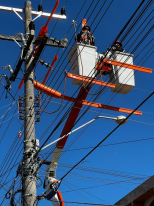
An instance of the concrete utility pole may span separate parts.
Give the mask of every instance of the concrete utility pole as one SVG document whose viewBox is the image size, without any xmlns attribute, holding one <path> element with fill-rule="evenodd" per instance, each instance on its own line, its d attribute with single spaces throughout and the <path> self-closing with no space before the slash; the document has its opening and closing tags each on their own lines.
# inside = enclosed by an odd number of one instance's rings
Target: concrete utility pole
<svg viewBox="0 0 154 206">
<path fill-rule="evenodd" d="M 59 41 L 54 38 L 50 37 L 47 33 L 40 39 L 34 39 L 34 25 L 33 23 L 37 17 L 48 17 L 48 24 L 52 18 L 65 20 L 66 16 L 63 10 L 60 15 L 54 14 L 55 10 L 59 4 L 56 3 L 54 8 L 51 13 L 45 13 L 40 11 L 36 12 L 37 11 L 32 11 L 31 1 L 25 1 L 25 8 L 21 9 L 9 7 L 0 6 L 0 11 L 4 11 L 13 12 L 25 23 L 25 36 L 19 32 L 20 37 L 15 36 L 1 35 L 0 33 L 0 39 L 4 40 L 8 40 L 18 42 L 22 42 L 23 44 L 21 48 L 22 49 L 22 53 L 21 57 L 18 62 L 15 69 L 14 69 L 9 78 L 5 75 L 4 75 L 7 79 L 9 85 L 11 86 L 11 83 L 15 82 L 17 76 L 21 69 L 23 63 L 25 60 L 25 65 L 24 84 L 25 82 L 24 91 L 24 111 L 21 109 L 23 115 L 22 117 L 24 120 L 24 149 L 22 162 L 19 166 L 17 171 L 17 175 L 22 174 L 22 179 L 22 206 L 37 206 L 36 181 L 37 166 L 36 161 L 36 155 L 37 148 L 39 143 L 36 144 L 35 135 L 35 104 L 33 75 L 33 71 L 36 64 L 38 60 L 45 45 L 50 46 L 56 47 L 65 48 L 68 40 L 64 38 Z M 13 202 L 15 198 L 14 195 L 21 191 L 21 190 L 16 190 L 12 195 L 10 202 Z M 38 49 L 34 54 L 33 48 L 33 44 L 39 45 Z M 25 20 L 18 14 L 21 13 L 25 15 Z M 32 16 L 37 16 L 33 19 L 32 23 Z M 27 36 L 26 41 L 24 38 Z"/>
<path fill-rule="evenodd" d="M 24 155 L 23 159 L 24 165 L 24 175 L 22 181 L 22 190 L 23 202 L 23 206 L 35 206 L 36 204 L 36 178 L 33 174 L 32 171 L 32 167 L 35 167 L 34 162 L 31 164 L 29 164 L 28 152 L 26 152 L 30 150 L 34 147 L 35 137 L 35 118 L 34 97 L 34 91 L 33 76 L 33 72 L 31 72 L 30 76 L 27 72 L 30 64 L 33 58 L 29 58 L 32 51 L 33 45 L 31 44 L 29 48 L 29 50 L 26 57 L 25 66 L 25 85 L 24 90 L 25 94 L 24 99 L 24 107 L 25 111 L 24 116 Z M 26 1 L 25 4 L 25 34 L 29 34 L 30 30 L 29 29 L 29 25 L 32 19 L 32 17 L 31 10 L 32 10 L 30 1 Z"/>
</svg>

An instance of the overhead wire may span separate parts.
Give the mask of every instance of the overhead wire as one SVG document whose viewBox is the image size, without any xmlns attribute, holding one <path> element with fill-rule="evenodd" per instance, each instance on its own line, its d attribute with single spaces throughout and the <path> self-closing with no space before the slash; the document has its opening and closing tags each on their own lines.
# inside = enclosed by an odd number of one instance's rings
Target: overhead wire
<svg viewBox="0 0 154 206">
<path fill-rule="evenodd" d="M 88 156 L 100 145 L 114 132 L 120 127 L 122 123 L 121 123 L 116 127 L 102 140 L 86 155 L 77 163 L 61 178 L 61 182 L 77 165 L 78 165 Z M 126 119 L 128 119 L 133 113 L 135 111 L 139 108 L 150 98 L 151 98 L 154 93 L 153 91 L 149 96 L 145 99 L 134 109 L 132 113 L 127 116 Z M 124 119 L 123 123 L 125 121 Z"/>
<path fill-rule="evenodd" d="M 93 167 L 84 166 L 80 165 L 75 168 L 77 170 L 85 171 L 86 172 L 97 173 L 103 175 L 101 174 L 106 175 L 108 175 L 117 177 L 121 177 L 131 179 L 137 179 L 139 180 L 148 179 L 150 176 L 142 174 L 131 172 L 126 172 L 118 170 L 114 170 L 101 168 Z M 71 164 L 63 163 L 59 163 L 59 167 L 67 168 L 71 168 L 75 165 Z"/>
<path fill-rule="evenodd" d="M 82 133 L 86 130 L 88 126 L 82 130 L 84 131 L 82 132 L 80 132 L 79 137 L 81 134 Z M 69 145 L 66 147 L 69 148 Z M 72 145 L 71 143 L 70 147 Z M 78 138 L 73 138 L 76 139 Z M 62 155 L 64 154 L 63 152 Z M 100 113 L 99 112 L 99 114 L 100 114 Z M 147 122 L 147 124 L 148 124 L 148 123 Z M 149 123 L 149 125 L 150 125 L 150 124 Z M 151 125 L 152 125 L 152 124 L 151 123 Z M 76 134 L 76 136 L 77 136 L 77 135 Z"/>
<path fill-rule="evenodd" d="M 90 193 L 86 191 L 81 188 L 80 188 L 73 184 L 68 182 L 68 181 L 65 180 L 65 182 L 66 182 L 77 188 L 90 195 L 91 196 L 92 196 L 106 203 L 108 203 L 108 202 L 99 197 L 95 196 L 95 195 Z"/>
<path fill-rule="evenodd" d="M 5 89 L 3 89 L 3 91 L 1 95 L 0 100 L 1 100 L 3 95 L 5 91 Z"/>
<path fill-rule="evenodd" d="M 63 122 L 64 117 L 63 117 L 57 126 L 58 128 L 59 124 L 61 124 L 62 120 Z M 65 119 L 66 117 L 66 116 L 68 113 L 67 111 L 67 114 L 65 112 Z M 76 103 L 78 101 L 77 99 Z M 69 108 L 69 110 L 70 110 L 70 109 Z M 47 139 L 47 141 L 48 141 L 48 140 Z"/>
<path fill-rule="evenodd" d="M 74 191 L 77 193 L 81 196 L 90 201 L 92 201 L 90 199 L 86 197 L 78 191 Z M 72 189 L 72 187 L 71 187 L 66 184 L 66 182 L 64 182 L 64 186 L 65 185 L 70 188 Z"/>
<path fill-rule="evenodd" d="M 80 10 L 81 10 L 81 9 L 80 8 Z"/>
</svg>

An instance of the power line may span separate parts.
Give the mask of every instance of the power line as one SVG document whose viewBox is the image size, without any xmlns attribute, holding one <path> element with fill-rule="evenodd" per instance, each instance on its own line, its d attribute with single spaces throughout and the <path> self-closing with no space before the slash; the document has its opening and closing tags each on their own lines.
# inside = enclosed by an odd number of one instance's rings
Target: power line
<svg viewBox="0 0 154 206">
<path fill-rule="evenodd" d="M 101 141 L 99 142 L 101 143 L 99 143 L 85 156 L 76 164 L 61 178 L 61 182 L 77 165 L 78 165 L 88 156 L 101 144 L 114 132 L 121 126 L 123 122 L 129 118 L 133 113 L 135 111 L 139 108 L 150 98 L 151 98 L 154 93 L 153 91 L 149 96 L 136 107 L 131 114 L 128 115 L 125 120 L 121 123 L 114 129 Z"/>
</svg>

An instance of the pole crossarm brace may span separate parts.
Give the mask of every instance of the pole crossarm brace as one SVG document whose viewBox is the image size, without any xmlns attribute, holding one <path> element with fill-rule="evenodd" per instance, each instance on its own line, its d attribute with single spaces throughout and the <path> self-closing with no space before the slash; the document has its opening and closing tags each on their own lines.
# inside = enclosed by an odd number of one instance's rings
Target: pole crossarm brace
<svg viewBox="0 0 154 206">
<path fill-rule="evenodd" d="M 18 74 L 21 68 L 23 61 L 24 61 L 30 46 L 34 37 L 34 32 L 32 29 L 28 39 L 27 44 L 28 45 L 24 48 L 22 58 L 19 59 L 21 60 L 19 60 L 17 65 L 13 73 L 10 77 L 9 80 L 11 81 L 15 81 Z"/>
<path fill-rule="evenodd" d="M 24 9 L 15 8 L 11 7 L 0 6 L 0 11 L 5 11 L 12 12 L 16 11 L 17 13 L 24 14 Z M 54 19 L 65 20 L 66 20 L 66 15 L 63 15 L 53 14 L 52 18 Z M 48 13 L 42 12 L 41 15 L 41 17 L 44 17 L 49 18 L 51 14 L 52 13 Z M 37 16 L 40 15 L 40 12 L 36 11 L 31 11 L 31 13 L 33 16 Z"/>
<path fill-rule="evenodd" d="M 65 48 L 68 46 L 66 45 L 61 44 L 61 42 L 57 40 L 56 40 L 53 38 L 48 38 L 52 40 L 51 41 L 47 41 L 45 46 L 51 46 L 56 47 Z M 0 39 L 3 40 L 14 41 L 13 38 L 18 42 L 22 42 L 22 41 L 21 37 L 19 37 L 4 35 L 0 34 Z M 34 44 L 38 44 L 42 41 L 36 40 L 32 40 L 32 43 Z"/>
</svg>

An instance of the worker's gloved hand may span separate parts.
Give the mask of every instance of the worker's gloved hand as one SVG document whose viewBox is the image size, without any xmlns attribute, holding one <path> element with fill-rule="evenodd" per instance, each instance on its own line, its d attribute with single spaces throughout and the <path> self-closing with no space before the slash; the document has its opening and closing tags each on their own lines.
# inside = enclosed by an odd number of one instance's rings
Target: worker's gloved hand
<svg viewBox="0 0 154 206">
<path fill-rule="evenodd" d="M 111 47 L 107 48 L 107 50 L 109 51 L 113 48 Z"/>
<path fill-rule="evenodd" d="M 111 50 L 115 51 L 117 49 L 114 47 L 112 47 Z"/>
</svg>

